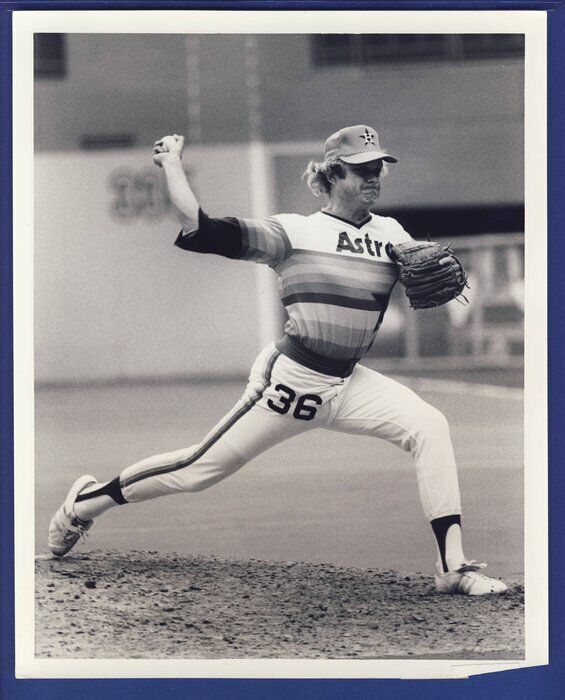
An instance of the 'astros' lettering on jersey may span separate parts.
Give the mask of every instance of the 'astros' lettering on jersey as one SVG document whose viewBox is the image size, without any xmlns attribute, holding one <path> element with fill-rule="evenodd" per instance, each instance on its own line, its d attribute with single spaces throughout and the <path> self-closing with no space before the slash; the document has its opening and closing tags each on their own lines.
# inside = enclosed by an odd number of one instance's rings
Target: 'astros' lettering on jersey
<svg viewBox="0 0 565 700">
<path fill-rule="evenodd" d="M 361 358 L 371 345 L 384 315 L 398 272 L 397 266 L 387 255 L 387 245 L 412 240 L 409 235 L 395 219 L 371 214 L 362 224 L 355 224 L 321 211 L 312 215 L 282 214 L 263 219 L 238 219 L 243 235 L 241 253 L 236 257 L 270 265 L 278 276 L 279 293 L 289 317 L 285 327 L 286 333 L 297 340 L 310 351 L 327 358 L 348 360 Z"/>
</svg>

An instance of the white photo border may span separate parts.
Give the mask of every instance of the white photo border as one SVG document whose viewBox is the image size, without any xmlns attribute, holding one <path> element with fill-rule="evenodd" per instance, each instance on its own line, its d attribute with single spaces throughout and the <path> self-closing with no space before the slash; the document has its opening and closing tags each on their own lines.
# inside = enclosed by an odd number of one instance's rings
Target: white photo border
<svg viewBox="0 0 565 700">
<path fill-rule="evenodd" d="M 547 412 L 547 331 L 546 274 L 547 252 L 546 11 L 269 11 L 131 11 L 15 11 L 13 19 L 14 286 L 14 376 L 16 677 L 23 678 L 373 678 L 447 678 L 548 664 Z M 248 660 L 40 659 L 34 657 L 34 526 L 31 518 L 34 486 L 33 232 L 33 162 L 33 32 L 81 33 L 278 33 L 370 33 L 371 29 L 379 33 L 524 33 L 526 38 L 525 79 L 525 222 L 526 271 L 525 276 L 525 525 L 526 653 L 524 661 L 386 660 L 294 660 L 282 659 Z"/>
</svg>

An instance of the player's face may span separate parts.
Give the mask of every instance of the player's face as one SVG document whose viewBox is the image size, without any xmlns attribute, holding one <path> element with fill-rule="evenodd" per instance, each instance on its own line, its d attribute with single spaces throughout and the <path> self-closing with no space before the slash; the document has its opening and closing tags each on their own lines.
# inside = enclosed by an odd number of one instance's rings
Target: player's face
<svg viewBox="0 0 565 700">
<path fill-rule="evenodd" d="M 335 187 L 339 190 L 340 196 L 356 203 L 369 207 L 378 199 L 380 192 L 380 177 L 383 167 L 383 161 L 379 160 L 364 164 L 356 165 L 344 164 L 345 174 L 345 178 L 339 179 L 335 182 Z"/>
</svg>

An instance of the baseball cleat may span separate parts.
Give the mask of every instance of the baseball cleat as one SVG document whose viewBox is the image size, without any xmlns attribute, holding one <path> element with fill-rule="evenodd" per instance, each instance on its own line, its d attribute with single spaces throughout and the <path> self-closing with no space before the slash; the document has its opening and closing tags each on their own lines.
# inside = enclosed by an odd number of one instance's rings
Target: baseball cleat
<svg viewBox="0 0 565 700">
<path fill-rule="evenodd" d="M 55 514 L 51 520 L 49 528 L 48 545 L 52 553 L 56 556 L 61 557 L 68 553 L 81 538 L 85 539 L 86 533 L 93 524 L 93 520 L 87 521 L 81 520 L 74 514 L 73 509 L 78 494 L 88 485 L 97 483 L 95 477 L 88 475 L 84 475 L 75 481 L 71 487 L 64 502 Z"/>
<path fill-rule="evenodd" d="M 488 577 L 478 572 L 487 566 L 483 563 L 479 564 L 472 560 L 463 564 L 459 569 L 443 573 L 437 568 L 435 576 L 436 589 L 441 593 L 453 594 L 476 595 L 498 594 L 505 593 L 508 589 L 507 585 L 502 581 Z"/>
</svg>

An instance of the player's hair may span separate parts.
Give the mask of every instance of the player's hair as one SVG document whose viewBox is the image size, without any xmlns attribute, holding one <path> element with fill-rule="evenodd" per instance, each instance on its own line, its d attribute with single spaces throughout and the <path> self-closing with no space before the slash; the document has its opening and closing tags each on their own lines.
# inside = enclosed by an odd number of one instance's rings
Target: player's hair
<svg viewBox="0 0 565 700">
<path fill-rule="evenodd" d="M 310 161 L 305 171 L 302 176 L 302 179 L 306 178 L 307 183 L 314 196 L 320 196 L 323 194 L 329 195 L 331 191 L 332 185 L 331 178 L 345 178 L 345 172 L 344 164 L 338 159 L 331 159 L 323 162 Z M 388 170 L 387 163 L 383 161 L 383 166 L 380 177 L 386 176 Z"/>
<path fill-rule="evenodd" d="M 332 186 L 331 177 L 345 178 L 345 170 L 343 164 L 337 159 L 331 159 L 323 162 L 310 161 L 305 171 L 302 176 L 302 179 L 306 178 L 307 183 L 314 196 L 329 195 Z"/>
</svg>

